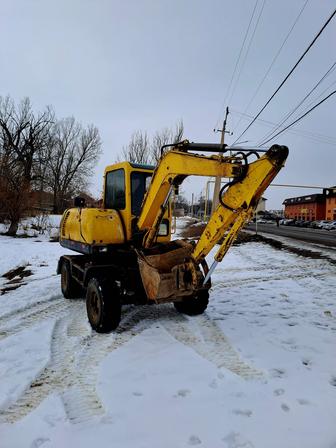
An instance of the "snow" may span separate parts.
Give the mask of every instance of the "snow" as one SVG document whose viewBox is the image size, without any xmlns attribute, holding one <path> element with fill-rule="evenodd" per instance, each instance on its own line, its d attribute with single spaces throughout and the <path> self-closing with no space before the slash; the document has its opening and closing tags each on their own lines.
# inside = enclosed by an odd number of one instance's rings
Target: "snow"
<svg viewBox="0 0 336 448">
<path fill-rule="evenodd" d="M 299 256 L 258 242 L 248 243 L 233 247 L 213 274 L 209 308 L 202 316 L 188 317 L 177 313 L 172 305 L 136 307 L 125 305 L 120 329 L 104 336 L 94 333 L 87 322 L 84 300 L 68 301 L 60 295 L 60 278 L 54 274 L 59 256 L 68 252 L 55 243 L 48 242 L 49 234 L 23 239 L 0 236 L 1 259 L 0 275 L 16 267 L 29 264 L 32 275 L 22 279 L 23 286 L 0 296 L 0 448 L 43 447 L 91 447 L 95 445 L 129 448 L 161 447 L 262 448 L 275 447 L 336 448 L 336 346 L 335 265 L 326 260 Z M 334 250 L 320 246 L 315 249 L 334 259 Z M 180 230 L 188 220 L 182 217 L 177 223 Z M 1 277 L 0 290 L 8 280 Z M 311 248 L 305 243 L 298 243 L 299 247 Z"/>
</svg>

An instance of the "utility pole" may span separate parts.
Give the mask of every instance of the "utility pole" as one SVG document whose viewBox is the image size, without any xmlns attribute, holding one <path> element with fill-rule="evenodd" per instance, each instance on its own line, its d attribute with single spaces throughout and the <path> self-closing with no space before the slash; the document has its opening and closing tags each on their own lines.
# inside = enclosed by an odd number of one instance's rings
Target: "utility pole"
<svg viewBox="0 0 336 448">
<path fill-rule="evenodd" d="M 221 185 L 221 177 L 216 177 L 215 182 L 213 199 L 212 204 L 211 215 L 213 214 L 217 207 L 219 202 L 219 196 Z M 230 108 L 226 107 L 225 117 L 223 122 L 223 126 L 221 130 L 219 130 L 214 129 L 215 132 L 218 131 L 222 134 L 221 135 L 220 144 L 224 146 L 224 141 L 225 133 L 229 132 L 227 131 L 226 130 L 227 118 L 229 114 L 229 109 Z M 218 155 L 222 157 L 222 153 L 218 153 L 220 154 Z"/>
</svg>

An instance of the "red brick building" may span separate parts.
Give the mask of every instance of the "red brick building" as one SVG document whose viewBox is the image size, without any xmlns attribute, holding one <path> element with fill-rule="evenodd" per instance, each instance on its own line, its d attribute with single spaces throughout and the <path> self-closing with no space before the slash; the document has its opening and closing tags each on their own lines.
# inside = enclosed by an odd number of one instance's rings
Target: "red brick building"
<svg viewBox="0 0 336 448">
<path fill-rule="evenodd" d="M 306 221 L 322 220 L 326 219 L 326 197 L 325 193 L 321 194 L 315 194 L 304 196 L 292 198 L 285 199 L 283 203 L 285 206 L 285 217 L 289 219 L 305 220 Z"/>
<path fill-rule="evenodd" d="M 336 186 L 332 187 L 330 187 L 326 192 L 326 215 L 325 219 L 330 220 L 336 220 Z"/>
</svg>

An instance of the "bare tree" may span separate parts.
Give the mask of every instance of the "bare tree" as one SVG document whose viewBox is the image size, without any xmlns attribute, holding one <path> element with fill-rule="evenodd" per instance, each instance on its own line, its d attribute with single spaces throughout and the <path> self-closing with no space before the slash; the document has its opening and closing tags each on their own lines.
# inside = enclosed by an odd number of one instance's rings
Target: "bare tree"
<svg viewBox="0 0 336 448">
<path fill-rule="evenodd" d="M 101 142 L 98 129 L 93 124 L 84 129 L 81 124 L 77 123 L 73 117 L 58 121 L 52 128 L 45 156 L 45 164 L 47 168 L 47 173 L 46 182 L 53 194 L 53 209 L 54 213 L 58 213 L 64 209 L 66 201 L 76 193 L 85 188 L 94 167 L 101 153 Z"/>
<path fill-rule="evenodd" d="M 176 124 L 175 129 L 166 127 L 161 130 L 156 132 L 153 137 L 151 143 L 146 132 L 139 130 L 133 133 L 130 141 L 127 146 L 123 147 L 121 154 L 117 159 L 117 161 L 122 161 L 126 160 L 133 163 L 146 164 L 157 164 L 161 156 L 161 147 L 166 144 L 173 143 L 177 143 L 182 140 L 184 131 L 183 121 L 181 120 Z"/>
<path fill-rule="evenodd" d="M 2 159 L 0 162 L 0 212 L 3 218 L 10 220 L 10 225 L 6 235 L 12 236 L 16 235 L 18 229 L 18 225 L 21 218 L 30 205 L 30 188 L 22 175 L 22 172 L 18 166 L 7 163 Z"/>
<path fill-rule="evenodd" d="M 150 163 L 150 149 L 149 140 L 147 134 L 147 132 L 143 132 L 139 130 L 133 133 L 130 141 L 127 146 L 124 146 L 121 153 L 121 159 L 126 160 L 133 163 L 146 164 Z"/>
<path fill-rule="evenodd" d="M 51 125 L 54 117 L 53 111 L 48 106 L 46 110 L 35 115 L 32 110 L 30 101 L 27 97 L 16 106 L 13 100 L 9 97 L 4 98 L 0 96 L 0 167 L 1 193 L 1 208 L 4 209 L 10 222 L 8 234 L 15 235 L 17 230 L 19 221 L 22 215 L 29 207 L 29 196 L 31 187 L 33 182 L 36 178 L 34 173 L 35 165 L 39 159 L 38 155 L 44 146 Z"/>
<path fill-rule="evenodd" d="M 162 146 L 168 144 L 172 143 L 173 144 L 177 143 L 181 141 L 183 137 L 184 129 L 183 121 L 181 120 L 176 123 L 175 129 L 169 128 L 165 128 L 160 131 L 157 131 L 154 135 L 151 143 L 150 152 L 151 159 L 152 163 L 157 164 L 161 156 L 161 150 Z"/>
<path fill-rule="evenodd" d="M 23 176 L 26 182 L 30 184 L 34 177 L 34 167 L 38 159 L 37 155 L 44 146 L 51 126 L 54 120 L 54 114 L 51 108 L 47 107 L 45 111 L 39 112 L 36 116 L 33 112 L 29 98 L 23 99 L 16 108 L 13 100 L 9 97 L 4 98 L 0 97 L 0 135 L 2 150 L 19 164 L 20 164 L 23 171 Z"/>
</svg>

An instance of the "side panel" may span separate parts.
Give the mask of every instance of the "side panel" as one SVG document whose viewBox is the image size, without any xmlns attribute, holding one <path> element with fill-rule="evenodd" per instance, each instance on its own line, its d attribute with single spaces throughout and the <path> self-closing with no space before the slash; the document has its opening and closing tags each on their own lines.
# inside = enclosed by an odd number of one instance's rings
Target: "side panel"
<svg viewBox="0 0 336 448">
<path fill-rule="evenodd" d="M 97 244 L 121 244 L 125 242 L 125 235 L 121 219 L 117 211 L 113 210 L 107 210 L 91 208 L 85 208 L 81 209 L 73 208 L 67 210 L 63 215 L 60 227 L 60 240 L 68 240 L 92 245 Z"/>
</svg>

